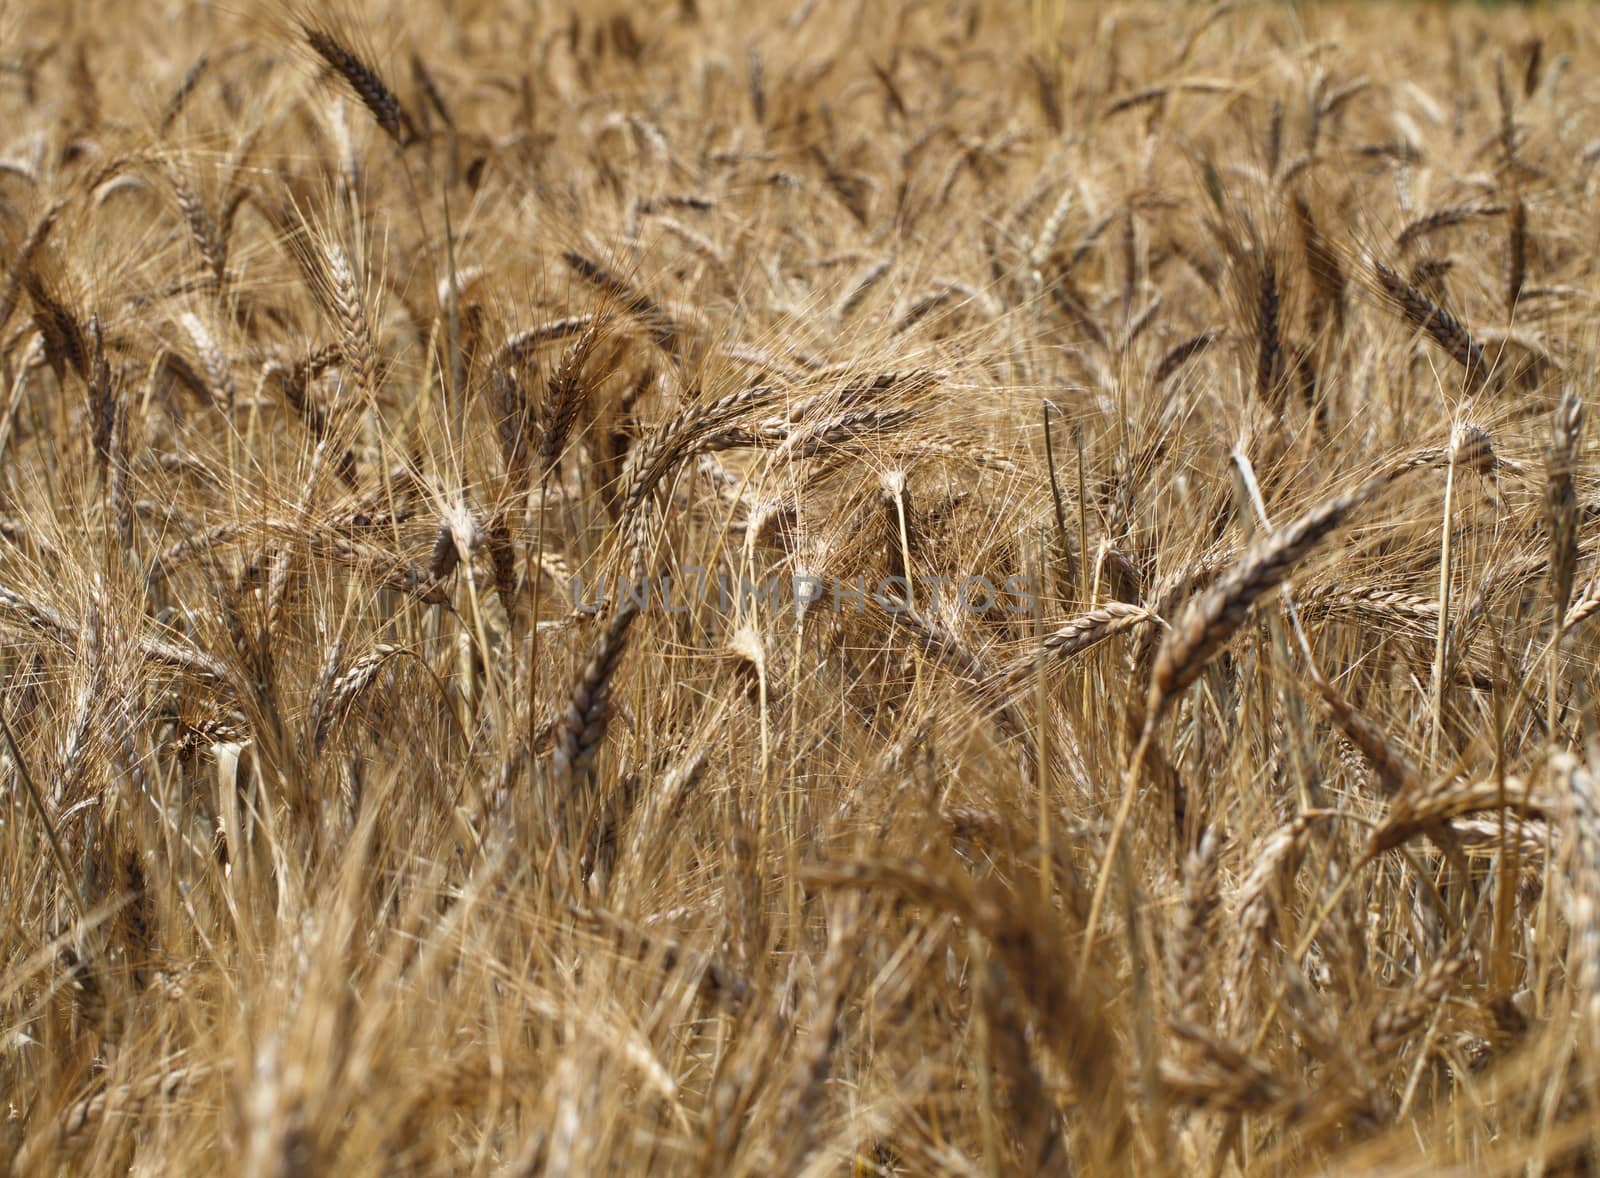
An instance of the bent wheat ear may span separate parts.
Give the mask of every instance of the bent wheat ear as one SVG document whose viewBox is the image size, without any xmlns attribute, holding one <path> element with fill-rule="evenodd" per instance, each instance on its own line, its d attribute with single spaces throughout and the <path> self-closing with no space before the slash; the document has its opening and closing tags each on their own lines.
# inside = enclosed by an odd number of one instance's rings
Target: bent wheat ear
<svg viewBox="0 0 1600 1178">
<path fill-rule="evenodd" d="M 302 25 L 302 32 L 307 44 L 325 63 L 347 83 L 381 128 L 399 146 L 404 148 L 416 139 L 414 124 L 393 91 L 374 68 L 328 31 L 309 25 Z"/>
<path fill-rule="evenodd" d="M 35 255 L 49 235 L 64 205 L 65 200 L 56 200 L 35 223 L 25 238 L 15 247 L 4 290 L 0 295 L 0 330 L 8 324 L 19 300 L 19 295 L 28 282 Z"/>
<path fill-rule="evenodd" d="M 1211 1110 L 1236 1115 L 1284 1110 L 1291 1119 L 1299 1119 L 1307 1094 L 1235 1043 L 1194 1022 L 1180 1018 L 1171 1020 L 1168 1030 L 1178 1049 L 1160 1061 L 1157 1075 L 1166 1097 L 1180 1107 Z"/>
<path fill-rule="evenodd" d="M 1357 709 L 1334 687 L 1319 677 L 1314 677 L 1311 684 L 1322 699 L 1334 721 L 1345 735 L 1361 752 L 1372 766 L 1385 795 L 1392 797 L 1402 792 L 1416 777 L 1416 765 L 1401 747 L 1375 722 Z"/>
<path fill-rule="evenodd" d="M 1282 380 L 1283 360 L 1279 321 L 1280 313 L 1280 294 L 1275 263 L 1270 257 L 1264 260 L 1259 277 L 1256 302 L 1254 309 L 1257 350 L 1256 395 L 1274 415 L 1281 416 L 1284 409 L 1287 390 Z"/>
<path fill-rule="evenodd" d="M 1512 205 L 1507 219 L 1507 312 L 1514 314 L 1522 295 L 1526 279 L 1527 261 L 1527 223 L 1526 206 L 1519 196 Z"/>
<path fill-rule="evenodd" d="M 1520 777 L 1480 780 L 1462 780 L 1447 778 L 1417 785 L 1393 799 L 1385 819 L 1370 832 L 1367 845 L 1369 855 L 1373 856 L 1400 846 L 1420 834 L 1430 834 L 1447 829 L 1452 818 L 1502 810 L 1514 813 L 1519 818 L 1525 816 L 1543 817 L 1557 807 L 1559 800 L 1546 795 L 1532 795 Z"/>
<path fill-rule="evenodd" d="M 543 433 L 538 456 L 538 468 L 541 479 L 548 479 L 561 459 L 588 394 L 589 385 L 584 380 L 584 368 L 599 340 L 604 320 L 597 317 L 566 350 L 548 381 L 542 409 Z"/>
<path fill-rule="evenodd" d="M 1392 1054 L 1417 1030 L 1430 1020 L 1449 994 L 1457 977 L 1469 962 L 1466 954 L 1453 954 L 1439 958 L 1397 1001 L 1380 1010 L 1373 1018 L 1367 1035 L 1375 1055 L 1384 1056 Z"/>
<path fill-rule="evenodd" d="M 686 406 L 629 452 L 625 470 L 622 515 L 628 517 L 638 510 L 657 483 L 678 465 L 708 446 L 719 432 L 727 428 L 740 417 L 766 407 L 777 395 L 773 387 L 758 385 L 734 392 L 703 406 Z"/>
<path fill-rule="evenodd" d="M 1577 541 L 1578 521 L 1575 481 L 1583 423 L 1582 402 L 1575 387 L 1569 386 L 1564 392 L 1555 412 L 1547 461 L 1546 508 L 1551 539 L 1550 584 L 1558 626 L 1566 614 L 1571 600 L 1578 553 Z"/>
<path fill-rule="evenodd" d="M 683 329 L 659 304 L 623 277 L 613 272 L 598 262 L 576 250 L 566 250 L 562 258 L 578 277 L 617 303 L 643 326 L 660 348 L 669 355 L 677 355 L 682 347 Z"/>
<path fill-rule="evenodd" d="M 1013 683 L 1029 675 L 1041 660 L 1066 660 L 1086 651 L 1117 635 L 1136 628 L 1155 618 L 1156 614 L 1147 608 L 1121 602 L 1109 602 L 1105 605 L 1071 618 L 1043 637 L 1036 651 L 1026 654 L 1011 664 L 1004 673 L 1006 679 Z"/>
<path fill-rule="evenodd" d="M 227 667 L 211 656 L 179 642 L 150 637 L 138 639 L 137 650 L 146 661 L 188 674 L 206 684 L 221 687 L 229 683 Z M 0 584 L 0 620 L 4 620 L 7 611 L 27 627 L 44 634 L 71 648 L 76 648 L 83 639 L 83 627 L 65 617 L 52 607 L 34 601 Z"/>
<path fill-rule="evenodd" d="M 1491 436 L 1483 427 L 1470 423 L 1459 426 L 1453 433 L 1451 461 L 1459 468 L 1466 469 L 1480 475 L 1487 475 L 1499 468 L 1500 462 L 1493 449 Z"/>
<path fill-rule="evenodd" d="M 595 756 L 605 736 L 610 720 L 610 687 L 628 643 L 628 636 L 639 611 L 630 600 L 624 599 L 594 648 L 572 691 L 552 752 L 552 781 L 558 797 L 564 797 L 574 785 L 592 771 Z"/>
<path fill-rule="evenodd" d="M 1095 970 L 1074 969 L 1063 952 L 1067 931 L 1055 912 L 1027 902 L 1022 893 L 1008 893 L 993 879 L 976 883 L 964 874 L 933 869 L 918 862 L 855 862 L 803 868 L 807 882 L 821 888 L 883 889 L 915 903 L 956 915 L 986 939 L 1018 988 L 1018 993 L 1034 1014 L 1038 1045 L 1066 1070 L 1080 1090 L 1097 1103 L 1096 1113 L 1112 1126 L 1111 1138 L 1122 1141 L 1128 1129 L 1126 1111 L 1112 1095 L 1123 1088 L 1125 1054 L 1101 1014 L 1107 1002 L 1103 983 Z"/>
<path fill-rule="evenodd" d="M 496 437 L 501 457 L 506 469 L 508 487 L 516 489 L 524 487 L 527 481 L 535 423 L 535 416 L 521 373 L 515 373 L 507 368 L 496 366 L 490 375 L 488 393 L 496 429 Z"/>
<path fill-rule="evenodd" d="M 1302 249 L 1304 265 L 1316 295 L 1313 319 L 1318 331 L 1323 323 L 1332 327 L 1337 334 L 1344 322 L 1344 302 L 1347 279 L 1338 254 L 1319 230 L 1310 207 L 1303 197 L 1296 195 L 1292 201 Z"/>
<path fill-rule="evenodd" d="M 203 52 L 190 67 L 166 104 L 158 129 L 165 134 L 180 115 L 192 94 L 211 64 L 210 57 Z"/>
<path fill-rule="evenodd" d="M 894 257 L 890 255 L 880 260 L 860 276 L 853 287 L 839 305 L 836 316 L 842 321 L 849 319 L 860 307 L 874 288 L 882 281 L 894 263 Z"/>
<path fill-rule="evenodd" d="M 224 281 L 226 264 L 226 244 L 200 196 L 176 162 L 169 161 L 167 171 L 177 204 L 188 228 L 196 252 L 208 271 L 210 279 L 219 286 Z"/>
<path fill-rule="evenodd" d="M 1481 346 L 1455 317 L 1381 261 L 1374 259 L 1372 264 L 1381 288 L 1391 303 L 1414 328 L 1425 333 L 1462 367 L 1470 384 L 1481 385 L 1487 380 L 1488 370 Z"/>
<path fill-rule="evenodd" d="M 1569 753 L 1561 752 L 1552 758 L 1550 769 L 1553 785 L 1563 795 L 1556 799 L 1564 805 L 1565 828 L 1573 848 L 1563 882 L 1562 892 L 1572 933 L 1568 949 L 1568 970 L 1592 1030 L 1600 1016 L 1600 811 L 1600 794 L 1591 768 Z"/>
<path fill-rule="evenodd" d="M 326 690 L 319 692 L 308 720 L 315 749 L 321 750 L 334 726 L 350 711 L 357 698 L 369 688 L 386 662 L 408 652 L 403 648 L 393 644 L 379 643 L 351 664 L 342 674 L 328 678 Z M 338 664 L 331 659 L 328 670 L 334 669 Z"/>
<path fill-rule="evenodd" d="M 1205 1017 L 1204 989 L 1212 931 L 1220 901 L 1218 872 L 1221 841 L 1210 829 L 1204 831 L 1195 847 L 1184 859 L 1182 875 L 1181 908 L 1170 942 L 1168 957 L 1168 981 L 1174 1017 L 1198 1022 Z"/>
<path fill-rule="evenodd" d="M 496 355 L 496 364 L 502 366 L 522 362 L 531 358 L 540 346 L 580 334 L 596 322 L 597 316 L 585 313 L 553 320 L 511 334 L 505 339 Z"/>
<path fill-rule="evenodd" d="M 1209 590 L 1190 600 L 1159 648 L 1153 669 L 1146 708 L 1148 725 L 1154 724 L 1166 706 L 1198 677 L 1206 665 L 1243 622 L 1255 600 L 1281 583 L 1297 564 L 1356 509 L 1371 499 L 1391 481 L 1387 474 L 1369 480 L 1355 491 L 1323 502 L 1281 530 L 1252 544 Z"/>
<path fill-rule="evenodd" d="M 1203 353 L 1212 346 L 1219 335 L 1215 328 L 1209 328 L 1176 344 L 1166 352 L 1156 366 L 1150 379 L 1151 384 L 1157 386 L 1162 384 L 1185 363 Z"/>
<path fill-rule="evenodd" d="M 328 229 L 312 225 L 295 208 L 277 207 L 268 213 L 302 272 L 306 284 L 322 311 L 340 331 L 339 351 L 363 398 L 375 395 L 378 387 L 378 356 L 364 290 L 366 276 L 361 261 L 332 236 Z"/>
<path fill-rule="evenodd" d="M 858 905 L 847 904 L 843 916 L 837 920 L 830 932 L 827 952 L 819 965 L 819 981 L 812 1000 L 810 1040 L 795 1060 L 784 1103 L 790 1123 L 782 1138 L 788 1142 L 787 1156 L 779 1166 L 779 1172 L 800 1173 L 815 1150 L 815 1140 L 825 1085 L 833 1069 L 834 1054 L 844 1037 L 842 1016 L 850 983 L 858 969 L 861 938 L 858 932 Z"/>
<path fill-rule="evenodd" d="M 89 363 L 90 349 L 83 318 L 72 307 L 65 290 L 56 288 L 59 281 L 58 275 L 46 275 L 36 259 L 33 265 L 22 273 L 22 283 L 34 305 L 34 321 L 43 339 L 46 358 L 60 381 L 69 368 L 85 380 L 89 380 Z"/>
<path fill-rule="evenodd" d="M 1396 239 L 1396 245 L 1403 249 L 1423 237 L 1462 224 L 1471 219 L 1496 216 L 1506 213 L 1506 206 L 1498 204 L 1460 204 L 1441 208 L 1415 218 L 1407 224 Z"/>
</svg>

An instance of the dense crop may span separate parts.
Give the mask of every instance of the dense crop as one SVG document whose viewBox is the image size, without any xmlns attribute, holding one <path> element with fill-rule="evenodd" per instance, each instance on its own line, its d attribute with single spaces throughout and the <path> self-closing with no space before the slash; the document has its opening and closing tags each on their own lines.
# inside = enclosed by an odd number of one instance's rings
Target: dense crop
<svg viewBox="0 0 1600 1178">
<path fill-rule="evenodd" d="M 1594 707 L 1597 471 L 1584 423 L 1595 402 L 1600 32 L 1583 9 L 1031 5 L 988 0 L 393 5 L 360 12 L 87 2 L 11 5 L 0 21 L 0 1076 L 8 1103 L 0 1143 L 19 1173 L 949 1174 L 1589 1172 L 1600 1144 L 1600 715 Z"/>
</svg>

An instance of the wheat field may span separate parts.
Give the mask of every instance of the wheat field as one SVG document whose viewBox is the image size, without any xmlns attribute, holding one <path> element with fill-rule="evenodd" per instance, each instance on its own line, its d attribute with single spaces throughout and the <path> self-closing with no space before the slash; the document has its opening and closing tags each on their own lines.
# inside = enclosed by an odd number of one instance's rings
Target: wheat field
<svg viewBox="0 0 1600 1178">
<path fill-rule="evenodd" d="M 1081 5 L 963 0 L 272 6 L 19 0 L 0 11 L 0 1126 L 0 1154 L 17 1174 L 887 1175 L 1590 1174 L 1600 1146 L 1600 719 L 1594 694 L 1600 473 L 1585 431 L 1600 352 L 1600 30 L 1582 7 Z"/>
</svg>

